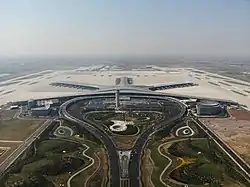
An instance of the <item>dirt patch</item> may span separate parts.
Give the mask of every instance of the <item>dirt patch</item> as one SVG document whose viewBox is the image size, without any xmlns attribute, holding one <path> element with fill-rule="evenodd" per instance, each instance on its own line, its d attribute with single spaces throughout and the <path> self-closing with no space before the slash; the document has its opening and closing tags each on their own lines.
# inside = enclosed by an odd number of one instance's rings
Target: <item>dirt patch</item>
<svg viewBox="0 0 250 187">
<path fill-rule="evenodd" d="M 230 146 L 237 152 L 241 155 L 243 159 L 245 159 L 250 165 L 250 116 L 246 116 L 250 114 L 248 113 L 250 112 L 243 111 L 233 110 L 233 112 L 230 111 L 230 112 L 232 116 L 231 118 L 205 118 L 201 119 L 205 124 L 213 130 Z"/>
<path fill-rule="evenodd" d="M 108 161 L 107 152 L 106 154 L 105 149 L 102 148 L 101 151 L 95 156 L 98 156 L 99 159 L 98 159 L 100 163 L 100 167 L 96 170 L 95 170 L 96 172 L 90 177 L 86 186 L 91 187 L 99 186 L 101 187 L 105 187 L 107 186 L 108 178 Z"/>
<path fill-rule="evenodd" d="M 47 180 L 52 182 L 56 187 L 57 187 L 61 186 L 57 184 L 62 184 L 66 186 L 65 183 L 66 185 L 68 178 L 69 180 L 70 174 L 68 173 L 62 173 L 62 174 L 55 176 L 57 177 L 51 176 L 47 176 L 46 178 Z"/>
<path fill-rule="evenodd" d="M 240 120 L 246 120 L 250 121 L 250 112 L 248 111 L 242 110 L 230 109 L 229 112 L 231 115 L 233 119 Z"/>
<path fill-rule="evenodd" d="M 90 178 L 97 168 L 99 164 L 98 162 L 98 158 L 94 155 L 90 155 L 95 161 L 95 163 L 90 167 L 84 171 L 80 173 L 71 180 L 71 186 L 78 186 L 83 187 L 88 183 Z M 83 167 L 85 167 L 91 163 L 89 162 L 87 162 L 85 166 Z"/>
<path fill-rule="evenodd" d="M 154 186 L 151 180 L 151 176 L 153 172 L 154 168 L 154 164 L 150 158 L 151 153 L 150 149 L 145 149 L 144 152 L 141 163 L 141 165 L 142 179 L 141 179 L 144 186 L 147 187 L 154 187 Z"/>
<path fill-rule="evenodd" d="M 113 136 L 113 138 L 116 144 L 117 144 L 117 148 L 122 149 L 131 149 L 133 146 L 135 142 L 138 137 L 136 136 Z"/>
<path fill-rule="evenodd" d="M 41 125 L 46 121 L 42 120 L 22 120 L 16 119 L 14 120 L 1 120 L 0 123 L 0 139 L 3 140 L 10 140 L 21 141 L 25 139 L 32 133 Z"/>
<path fill-rule="evenodd" d="M 97 186 L 104 187 L 108 186 L 106 185 L 108 180 L 108 168 L 109 170 L 108 163 L 108 158 L 104 148 L 102 148 L 102 149 L 95 153 L 91 155 L 88 156 L 91 156 L 95 161 L 95 163 L 89 168 L 78 175 L 71 181 L 71 185 L 74 186 L 79 186 L 83 187 L 86 186 L 90 187 Z"/>
<path fill-rule="evenodd" d="M 83 186 L 90 187 L 100 186 L 101 182 L 102 174 L 102 170 L 100 168 L 101 161 L 99 156 L 100 154 L 100 152 L 96 153 L 98 154 L 94 154 L 95 156 L 94 158 L 95 162 L 93 166 L 92 165 L 93 169 L 91 173 L 89 171 L 87 178 L 83 181 L 85 181 Z"/>
<path fill-rule="evenodd" d="M 103 187 L 107 184 L 108 178 L 108 172 L 109 166 L 107 154 L 103 148 L 102 151 L 101 151 L 99 156 L 100 156 L 101 163 L 101 167 L 103 171 L 103 178 L 102 185 Z"/>
<path fill-rule="evenodd" d="M 0 110 L 0 120 L 9 120 L 13 118 L 14 118 L 14 117 L 19 110 L 18 109 L 16 110 Z M 0 123 L 1 125 L 1 121 Z"/>
</svg>

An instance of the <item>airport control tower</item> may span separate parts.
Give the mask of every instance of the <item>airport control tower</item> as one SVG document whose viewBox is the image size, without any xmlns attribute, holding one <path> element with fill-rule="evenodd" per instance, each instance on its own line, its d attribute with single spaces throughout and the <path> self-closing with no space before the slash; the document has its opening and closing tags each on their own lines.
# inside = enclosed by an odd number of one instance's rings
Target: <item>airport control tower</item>
<svg viewBox="0 0 250 187">
<path fill-rule="evenodd" d="M 116 106 L 116 110 L 118 110 L 120 106 L 120 92 L 118 88 L 115 93 L 115 98 Z"/>
</svg>

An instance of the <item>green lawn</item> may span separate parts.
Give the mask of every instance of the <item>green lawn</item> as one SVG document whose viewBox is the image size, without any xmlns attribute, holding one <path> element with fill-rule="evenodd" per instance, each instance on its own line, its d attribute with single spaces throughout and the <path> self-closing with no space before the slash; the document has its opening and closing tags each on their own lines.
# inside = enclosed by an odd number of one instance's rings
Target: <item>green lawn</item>
<svg viewBox="0 0 250 187">
<path fill-rule="evenodd" d="M 217 186 L 222 183 L 226 185 L 229 177 L 233 180 L 239 180 L 243 185 L 247 181 L 243 179 L 237 171 L 234 170 L 235 167 L 229 159 L 221 151 L 214 142 L 210 139 L 201 139 L 199 140 L 189 140 L 173 143 L 169 148 L 169 153 L 176 156 L 180 157 L 184 157 L 195 158 L 196 162 L 179 168 L 171 173 L 170 176 L 176 180 L 185 183 L 199 185 L 208 183 L 212 186 Z"/>
<path fill-rule="evenodd" d="M 133 121 L 134 124 L 140 127 L 142 127 L 146 125 L 150 125 L 151 124 L 150 122 L 157 120 L 161 118 L 161 114 L 153 112 L 124 112 L 126 113 L 118 112 L 119 113 L 113 112 L 92 112 L 88 114 L 87 113 L 86 118 L 97 123 L 101 124 L 105 123 L 108 127 L 109 126 L 113 124 L 109 122 L 112 120 L 118 120 L 125 121 L 123 120 L 129 121 Z"/>
<path fill-rule="evenodd" d="M 153 184 L 157 187 L 164 187 L 164 185 L 160 182 L 159 178 L 161 173 L 167 165 L 168 163 L 169 165 L 169 160 L 160 155 L 157 148 L 160 145 L 152 143 L 154 144 L 149 143 L 149 147 L 151 151 L 151 157 L 154 162 L 155 166 L 152 175 L 152 180 Z"/>
<path fill-rule="evenodd" d="M 16 170 L 16 173 L 11 173 L 7 179 L 7 182 L 10 184 L 23 180 L 25 185 L 25 186 L 29 186 L 27 184 L 31 182 L 30 176 L 36 177 L 38 181 L 46 181 L 46 178 L 52 178 L 65 173 L 77 171 L 80 168 L 87 164 L 89 162 L 78 152 L 82 152 L 85 148 L 79 143 L 77 143 L 56 139 L 53 140 L 45 140 L 37 144 L 37 153 L 32 156 L 20 161 L 18 166 L 21 166 L 20 170 Z M 49 180 L 46 182 L 50 184 Z M 62 152 L 65 151 L 67 152 Z"/>
</svg>

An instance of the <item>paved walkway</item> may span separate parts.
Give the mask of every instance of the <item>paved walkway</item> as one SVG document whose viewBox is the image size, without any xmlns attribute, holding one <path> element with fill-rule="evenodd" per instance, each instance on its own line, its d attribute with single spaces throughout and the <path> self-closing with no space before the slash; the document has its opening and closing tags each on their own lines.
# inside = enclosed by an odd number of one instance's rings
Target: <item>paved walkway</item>
<svg viewBox="0 0 250 187">
<path fill-rule="evenodd" d="M 160 155 L 169 160 L 169 163 L 168 164 L 164 169 L 160 175 L 160 177 L 159 178 L 162 184 L 168 187 L 172 187 L 171 186 L 165 183 L 162 179 L 163 176 L 166 171 L 171 165 L 173 161 L 171 161 L 173 160 L 161 152 L 161 147 L 166 146 L 164 145 L 170 144 L 170 145 L 176 142 L 186 141 L 189 139 L 187 138 L 183 138 L 181 139 L 173 140 L 159 145 L 158 147 L 158 151 Z M 208 138 L 191 138 L 191 140 L 197 140 L 206 139 Z M 183 184 L 184 187 L 188 187 L 188 185 Z"/>
<path fill-rule="evenodd" d="M 82 152 L 82 155 L 88 158 L 91 162 L 91 163 L 77 172 L 70 177 L 67 182 L 67 187 L 71 187 L 71 180 L 76 176 L 87 169 L 91 167 L 95 162 L 93 158 L 85 154 L 85 152 L 90 148 L 85 144 L 81 144 L 87 148 Z"/>
</svg>

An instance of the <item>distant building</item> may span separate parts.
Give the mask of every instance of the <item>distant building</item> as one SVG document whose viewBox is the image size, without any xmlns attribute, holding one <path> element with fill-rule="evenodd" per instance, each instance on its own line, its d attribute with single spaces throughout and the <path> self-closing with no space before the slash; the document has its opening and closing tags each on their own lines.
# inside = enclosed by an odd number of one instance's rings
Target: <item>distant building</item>
<svg viewBox="0 0 250 187">
<path fill-rule="evenodd" d="M 52 106 L 56 106 L 60 105 L 60 100 L 55 98 L 53 99 L 49 99 L 37 100 L 36 103 L 36 107 L 40 107 L 48 105 Z"/>
<path fill-rule="evenodd" d="M 116 78 L 115 83 L 117 85 L 119 85 L 121 82 L 121 78 Z"/>
<path fill-rule="evenodd" d="M 120 96 L 120 101 L 130 101 L 132 99 L 130 97 L 126 96 Z"/>
<path fill-rule="evenodd" d="M 86 110 L 104 110 L 106 106 L 105 105 L 103 102 L 93 102 L 89 103 L 86 107 Z"/>
<path fill-rule="evenodd" d="M 133 84 L 133 78 L 129 77 L 127 79 L 128 84 Z"/>
<path fill-rule="evenodd" d="M 10 105 L 10 110 L 18 109 L 20 107 L 17 105 L 12 105 L 11 107 Z"/>
<path fill-rule="evenodd" d="M 36 117 L 43 116 L 49 116 L 52 110 L 51 111 L 50 105 L 45 105 L 47 106 L 35 108 L 31 108 L 31 115 Z"/>
<path fill-rule="evenodd" d="M 197 112 L 197 114 L 202 116 L 203 115 L 217 115 L 219 114 L 224 110 L 220 104 L 220 103 L 212 101 L 203 101 L 199 102 L 196 106 Z"/>
<path fill-rule="evenodd" d="M 33 108 L 37 107 L 36 101 L 32 99 L 28 100 L 28 101 L 27 105 L 29 110 L 31 110 L 31 108 Z"/>
</svg>

